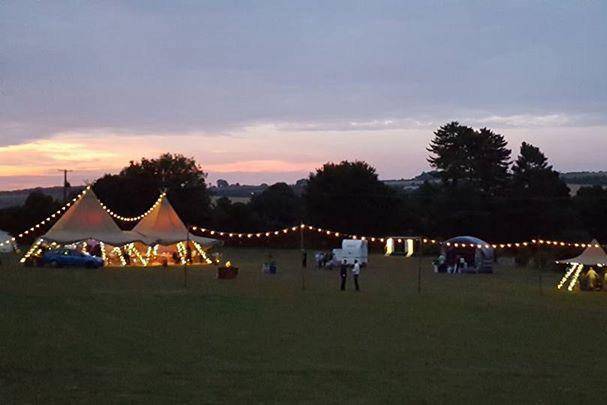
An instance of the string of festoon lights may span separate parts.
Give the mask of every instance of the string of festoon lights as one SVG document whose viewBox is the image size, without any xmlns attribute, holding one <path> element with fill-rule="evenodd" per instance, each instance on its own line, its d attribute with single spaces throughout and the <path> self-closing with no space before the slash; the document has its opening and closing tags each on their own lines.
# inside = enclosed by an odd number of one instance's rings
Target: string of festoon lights
<svg viewBox="0 0 607 405">
<path fill-rule="evenodd" d="M 163 198 L 166 196 L 166 192 L 162 192 L 152 206 L 142 214 L 137 216 L 131 217 L 126 217 L 118 214 L 113 211 L 103 203 L 101 201 L 101 207 L 111 216 L 122 221 L 127 222 L 131 222 L 138 221 L 142 219 L 148 215 L 161 203 Z"/>
<path fill-rule="evenodd" d="M 0 241 L 0 247 L 6 245 L 15 243 L 17 240 L 22 238 L 34 232 L 44 225 L 53 222 L 57 219 L 71 206 L 83 197 L 91 188 L 90 184 L 79 194 L 70 201 L 60 208 L 55 212 L 51 214 L 42 221 L 19 234 L 4 241 Z"/>
<path fill-rule="evenodd" d="M 232 232 L 209 229 L 204 227 L 196 226 L 191 227 L 191 231 L 198 231 L 213 236 L 243 239 L 258 239 L 275 237 L 295 232 L 308 231 L 332 237 L 339 237 L 364 240 L 374 243 L 384 243 L 393 236 L 365 236 L 302 224 L 298 225 L 275 230 L 249 233 L 245 232 Z M 441 245 L 457 247 L 507 249 L 524 248 L 530 245 L 552 247 L 570 247 L 581 248 L 607 246 L 598 244 L 538 239 L 529 241 L 506 243 L 490 243 L 482 244 L 451 242 L 423 237 L 416 237 L 426 245 Z M 68 208 L 82 198 L 92 186 L 88 185 L 82 192 L 55 212 L 42 221 L 19 234 L 4 241 L 0 241 L 0 247 L 9 244 L 14 244 L 17 240 L 26 236 L 61 216 Z M 152 206 L 140 215 L 132 217 L 123 216 L 116 213 L 100 201 L 101 206 L 108 214 L 117 219 L 126 222 L 139 221 L 151 213 L 162 201 L 166 196 L 166 192 L 162 192 Z M 408 237 L 397 238 L 397 242 L 400 243 Z"/>
<path fill-rule="evenodd" d="M 395 237 L 389 236 L 365 236 L 341 232 L 304 224 L 270 231 L 256 232 L 233 232 L 216 230 L 195 226 L 190 227 L 194 231 L 198 231 L 213 236 L 240 239 L 258 239 L 275 237 L 294 232 L 310 231 L 329 236 L 365 240 L 372 242 L 384 243 L 389 239 Z M 593 246 L 598 247 L 603 245 L 587 243 L 571 242 L 537 239 L 529 241 L 506 243 L 489 243 L 483 244 L 452 242 L 445 241 L 423 237 L 417 237 L 426 245 L 441 245 L 457 247 L 505 249 L 525 248 L 531 245 L 553 247 L 568 247 L 585 248 Z M 397 238 L 399 244 L 408 237 Z"/>
</svg>

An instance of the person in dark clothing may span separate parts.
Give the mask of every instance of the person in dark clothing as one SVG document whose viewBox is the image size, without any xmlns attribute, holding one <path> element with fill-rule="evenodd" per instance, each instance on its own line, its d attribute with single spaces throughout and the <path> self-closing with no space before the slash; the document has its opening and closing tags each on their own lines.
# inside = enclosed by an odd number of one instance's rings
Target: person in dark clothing
<svg viewBox="0 0 607 405">
<path fill-rule="evenodd" d="M 347 275 L 348 269 L 347 260 L 344 258 L 341 264 L 340 269 L 340 273 L 341 283 L 340 288 L 343 292 L 346 288 Z"/>
<path fill-rule="evenodd" d="M 302 253 L 302 267 L 305 268 L 307 267 L 307 251 L 303 250 Z"/>
</svg>

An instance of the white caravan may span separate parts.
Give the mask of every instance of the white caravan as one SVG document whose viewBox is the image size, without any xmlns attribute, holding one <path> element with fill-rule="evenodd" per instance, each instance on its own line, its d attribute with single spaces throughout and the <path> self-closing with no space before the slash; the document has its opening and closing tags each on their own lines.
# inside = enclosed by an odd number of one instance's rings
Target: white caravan
<svg viewBox="0 0 607 405">
<path fill-rule="evenodd" d="M 342 242 L 342 249 L 332 249 L 333 256 L 332 265 L 339 266 L 345 258 L 348 265 L 353 265 L 355 260 L 356 260 L 363 266 L 368 263 L 368 244 L 366 240 L 352 239 L 344 239 Z"/>
</svg>

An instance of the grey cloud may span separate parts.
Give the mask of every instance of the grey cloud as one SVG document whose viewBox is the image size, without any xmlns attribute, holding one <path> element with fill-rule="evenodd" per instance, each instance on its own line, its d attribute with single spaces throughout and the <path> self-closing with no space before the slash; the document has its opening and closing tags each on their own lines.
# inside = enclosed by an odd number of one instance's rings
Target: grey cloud
<svg viewBox="0 0 607 405">
<path fill-rule="evenodd" d="M 318 129 L 345 128 L 361 122 L 360 128 L 385 128 L 381 121 L 390 120 L 409 126 L 409 121 L 436 122 L 468 116 L 533 116 L 597 114 L 607 110 L 607 32 L 605 3 L 541 3 L 515 2 L 492 4 L 420 1 L 407 4 L 400 2 L 233 2 L 219 3 L 187 2 L 22 2 L 2 2 L 0 17 L 0 144 L 43 136 L 56 132 L 82 129 L 111 128 L 122 131 L 164 133 L 196 131 L 222 132 L 255 122 L 317 123 Z"/>
</svg>

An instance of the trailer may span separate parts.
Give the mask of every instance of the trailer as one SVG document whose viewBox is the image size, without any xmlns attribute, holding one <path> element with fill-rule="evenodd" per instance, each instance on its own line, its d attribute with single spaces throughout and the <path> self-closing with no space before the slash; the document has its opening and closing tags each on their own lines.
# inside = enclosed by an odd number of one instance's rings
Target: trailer
<svg viewBox="0 0 607 405">
<path fill-rule="evenodd" d="M 368 244 L 367 240 L 355 239 L 344 239 L 342 242 L 342 249 L 332 249 L 332 255 L 333 257 L 332 262 L 333 266 L 339 266 L 345 259 L 348 265 L 353 265 L 355 260 L 363 266 L 366 266 L 368 262 Z"/>
</svg>

